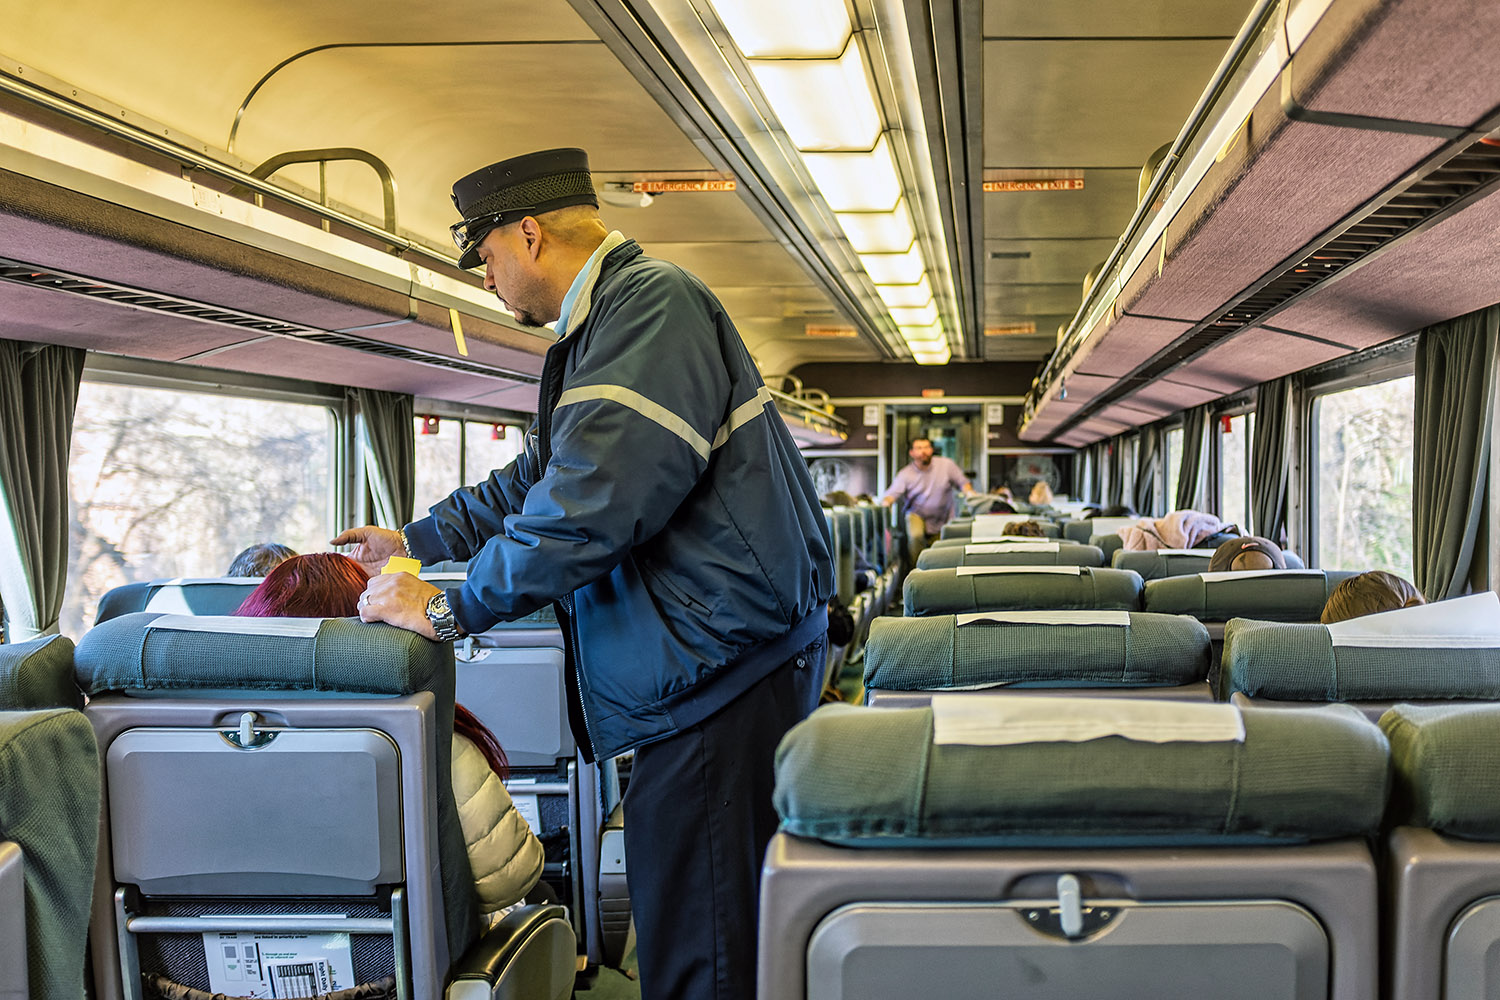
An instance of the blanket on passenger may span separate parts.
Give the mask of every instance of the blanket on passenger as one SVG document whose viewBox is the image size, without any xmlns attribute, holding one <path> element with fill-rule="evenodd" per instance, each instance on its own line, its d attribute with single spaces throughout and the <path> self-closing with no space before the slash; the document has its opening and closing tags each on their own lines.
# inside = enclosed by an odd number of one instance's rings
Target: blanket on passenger
<svg viewBox="0 0 1500 1000">
<path fill-rule="evenodd" d="M 1228 526 L 1213 514 L 1188 509 L 1171 512 L 1161 519 L 1144 519 L 1119 531 L 1126 551 L 1153 551 L 1159 549 L 1182 549 L 1193 548 L 1199 542 L 1225 530 Z"/>
</svg>

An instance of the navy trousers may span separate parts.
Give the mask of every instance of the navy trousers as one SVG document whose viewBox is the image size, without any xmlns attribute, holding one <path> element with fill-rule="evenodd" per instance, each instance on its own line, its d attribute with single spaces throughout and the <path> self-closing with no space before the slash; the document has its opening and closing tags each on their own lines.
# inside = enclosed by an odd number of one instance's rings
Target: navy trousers
<svg viewBox="0 0 1500 1000">
<path fill-rule="evenodd" d="M 822 637 L 768 675 L 724 709 L 699 724 L 637 750 L 625 799 L 625 848 L 643 1000 L 754 1000 L 760 875 L 766 847 L 779 822 L 772 805 L 774 751 L 783 734 L 812 710 L 820 694 L 827 642 Z"/>
</svg>

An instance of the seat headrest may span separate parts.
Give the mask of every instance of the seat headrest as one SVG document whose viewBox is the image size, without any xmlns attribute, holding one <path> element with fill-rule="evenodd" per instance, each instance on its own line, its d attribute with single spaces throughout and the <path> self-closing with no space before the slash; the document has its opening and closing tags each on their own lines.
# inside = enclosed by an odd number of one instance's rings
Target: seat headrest
<svg viewBox="0 0 1500 1000">
<path fill-rule="evenodd" d="M 1238 691 L 1248 696 L 1282 700 L 1343 701 L 1384 701 L 1410 699 L 1500 699 L 1500 604 L 1488 593 L 1431 605 L 1402 609 L 1331 625 L 1277 623 L 1236 619 L 1227 623 L 1219 682 L 1223 698 Z"/>
<path fill-rule="evenodd" d="M 1384 807 L 1389 757 L 1387 742 L 1375 725 L 1347 705 L 1293 711 L 1200 703 L 1077 698 L 978 699 L 957 694 L 934 696 L 933 707 L 890 709 L 827 705 L 789 731 L 777 751 L 774 801 L 786 832 L 857 846 L 1077 846 L 1297 842 L 1369 834 L 1378 829 Z M 981 746 L 985 727 L 973 715 L 988 711 L 1005 712 L 1003 723 L 990 728 L 1008 739 L 1029 731 L 1041 739 Z M 941 737 L 935 721 L 948 711 L 945 701 L 959 703 L 960 714 L 942 727 L 959 735 Z"/>
<path fill-rule="evenodd" d="M 1331 589 L 1341 578 L 1351 574 L 1316 570 L 1269 570 L 1225 573 L 1202 573 L 1151 580 L 1145 584 L 1145 610 L 1167 614 L 1188 614 L 1205 621 L 1225 621 L 1235 617 L 1287 622 L 1317 622 Z"/>
<path fill-rule="evenodd" d="M 969 542 L 959 545 L 949 544 L 927 548 L 918 556 L 917 569 L 955 568 L 961 566 L 1005 565 L 1074 565 L 1103 567 L 1103 552 L 1095 547 L 1043 538 L 1020 538 L 1010 536 L 991 542 Z"/>
<path fill-rule="evenodd" d="M 1133 572 L 1090 567 L 1054 566 L 970 566 L 951 569 L 915 570 L 908 575 L 904 588 L 905 614 L 910 617 L 988 610 L 1141 610 L 1142 580 Z"/>
<path fill-rule="evenodd" d="M 1118 611 L 1012 611 L 911 618 L 882 617 L 872 621 L 865 649 L 865 687 L 892 690 L 959 690 L 1020 683 L 1044 686 L 1048 683 L 1133 686 L 1190 684 L 1206 680 L 1211 662 L 1211 642 L 1206 628 L 1193 618 Z"/>
<path fill-rule="evenodd" d="M 63 635 L 52 635 L 20 643 L 0 645 L 0 710 L 24 710 L 54 708 L 82 708 L 83 696 L 74 679 L 74 643 Z"/>
<path fill-rule="evenodd" d="M 397 695 L 446 686 L 451 692 L 453 681 L 453 647 L 383 623 L 364 623 L 356 619 L 262 618 L 169 615 L 139 611 L 91 628 L 80 643 L 74 658 L 79 685 L 89 694 L 112 691 L 206 688 L 327 691 Z"/>
</svg>

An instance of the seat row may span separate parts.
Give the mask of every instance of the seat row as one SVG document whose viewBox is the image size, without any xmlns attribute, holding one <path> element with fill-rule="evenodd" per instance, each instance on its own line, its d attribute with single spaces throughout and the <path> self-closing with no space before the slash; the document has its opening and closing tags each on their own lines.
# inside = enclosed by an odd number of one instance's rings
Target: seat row
<svg viewBox="0 0 1500 1000">
<path fill-rule="evenodd" d="M 112 999 L 159 995 L 168 981 L 207 992 L 247 994 L 257 984 L 305 974 L 323 991 L 373 983 L 371 996 L 414 997 L 567 996 L 574 982 L 576 935 L 562 906 L 525 905 L 488 930 L 478 923 L 473 884 L 448 774 L 455 678 L 453 650 L 392 627 L 339 619 L 240 619 L 143 612 L 121 615 L 90 630 L 77 647 L 61 636 L 0 648 L 0 707 L 25 711 L 0 713 L 0 927 L 15 927 L 12 868 L 18 855 L 24 882 L 24 935 L 0 934 L 0 982 L 15 972 L 2 949 L 26 941 L 27 995 L 36 1000 L 82 997 L 87 937 L 95 996 Z M 319 938 L 328 948 L 275 962 L 264 946 L 247 955 L 236 950 L 275 936 L 281 953 Z"/>
<path fill-rule="evenodd" d="M 1058 998 L 1099 994 L 1120 998 L 1208 996 L 1248 1000 L 1429 1000 L 1495 996 L 1500 984 L 1492 957 L 1500 947 L 1500 866 L 1500 705 L 1396 706 L 1376 725 L 1350 706 L 1334 705 L 1298 709 L 1080 697 L 988 699 L 944 693 L 925 706 L 894 709 L 837 705 L 822 708 L 788 735 L 777 754 L 776 804 L 783 822 L 766 858 L 760 922 L 759 995 L 761 1000 L 1018 997 Z"/>
</svg>

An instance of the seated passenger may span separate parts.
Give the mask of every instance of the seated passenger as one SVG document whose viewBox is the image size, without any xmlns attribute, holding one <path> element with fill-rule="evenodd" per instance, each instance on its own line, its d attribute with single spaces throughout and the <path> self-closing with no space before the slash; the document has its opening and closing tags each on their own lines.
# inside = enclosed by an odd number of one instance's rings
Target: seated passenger
<svg viewBox="0 0 1500 1000">
<path fill-rule="evenodd" d="M 544 861 L 542 845 L 513 804 L 503 784 L 509 768 L 496 738 L 465 707 L 456 704 L 451 755 L 451 777 L 462 830 L 482 912 L 491 924 L 499 920 L 504 910 L 522 899 L 539 881 Z M 293 556 L 274 568 L 244 601 L 235 614 L 252 617 L 358 617 L 358 601 L 369 581 L 363 569 L 349 557 L 334 552 Z"/>
<path fill-rule="evenodd" d="M 1329 596 L 1320 618 L 1322 624 L 1331 624 L 1373 614 L 1426 604 L 1423 596 L 1412 583 L 1397 575 L 1382 571 L 1370 571 L 1344 580 L 1337 585 Z"/>
<path fill-rule="evenodd" d="M 287 546 L 277 543 L 259 543 L 248 547 L 235 556 L 225 574 L 228 577 L 263 577 L 283 561 L 298 554 Z"/>
<path fill-rule="evenodd" d="M 1032 506 L 1041 507 L 1048 507 L 1053 504 L 1055 497 L 1050 485 L 1045 480 L 1038 480 L 1033 486 L 1029 495 L 1028 501 Z"/>
<path fill-rule="evenodd" d="M 823 497 L 824 502 L 828 503 L 836 507 L 841 507 L 856 506 L 856 501 L 848 492 L 841 490 L 836 490 L 830 492 Z"/>
<path fill-rule="evenodd" d="M 1208 567 L 1208 572 L 1246 571 L 1286 569 L 1285 557 L 1281 549 L 1273 542 L 1257 536 L 1245 536 L 1229 539 L 1215 549 Z"/>
<path fill-rule="evenodd" d="M 1116 504 L 1103 507 L 1096 516 L 1107 518 L 1113 518 L 1126 517 L 1135 518 L 1139 516 L 1132 506 Z"/>
<path fill-rule="evenodd" d="M 1159 519 L 1144 519 L 1121 530 L 1122 546 L 1126 551 L 1153 551 L 1159 549 L 1183 549 L 1201 547 L 1204 541 L 1225 532 L 1226 527 L 1216 515 L 1189 509 L 1174 511 Z"/>
<path fill-rule="evenodd" d="M 1018 536 L 1042 538 L 1047 538 L 1041 524 L 1034 520 L 1012 522 L 1002 527 L 1002 536 Z"/>
</svg>

